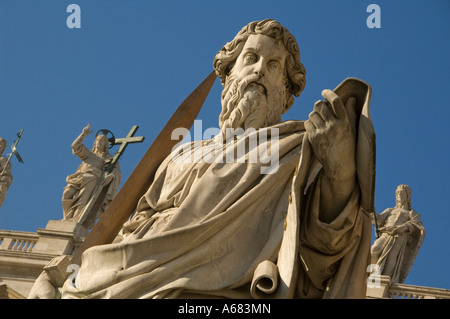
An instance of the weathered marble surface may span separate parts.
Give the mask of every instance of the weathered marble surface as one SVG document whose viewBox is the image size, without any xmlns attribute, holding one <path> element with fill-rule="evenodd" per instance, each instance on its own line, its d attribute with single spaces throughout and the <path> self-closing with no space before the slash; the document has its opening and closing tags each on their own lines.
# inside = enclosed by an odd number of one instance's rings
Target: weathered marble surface
<svg viewBox="0 0 450 319">
<path fill-rule="evenodd" d="M 123 239 L 113 244 L 93 247 L 85 251 L 77 280 L 67 280 L 60 291 L 62 298 L 177 298 L 189 296 L 206 296 L 267 298 L 366 298 L 366 269 L 370 259 L 371 226 L 369 213 L 373 206 L 374 155 L 374 133 L 369 113 L 371 87 L 359 79 L 347 79 L 334 90 L 323 90 L 324 100 L 316 103 L 307 121 L 281 121 L 281 115 L 291 107 L 295 96 L 299 96 L 305 85 L 305 70 L 300 61 L 300 53 L 295 38 L 275 20 L 250 22 L 214 58 L 214 67 L 224 86 L 220 119 L 221 134 L 210 140 L 193 142 L 174 151 L 160 167 L 151 186 L 138 204 L 136 213 L 123 227 Z M 58 297 L 58 292 L 51 285 L 49 279 L 41 276 L 29 297 L 34 298 Z M 269 149 L 278 151 L 278 160 L 266 171 L 267 162 L 261 160 L 251 161 L 255 152 Z M 226 162 L 227 155 L 235 154 L 241 145 L 247 146 L 240 160 Z M 227 139 L 227 129 L 243 129 L 240 137 Z M 212 155 L 214 160 L 195 160 L 195 154 Z M 256 135 L 258 143 L 249 148 Z"/>
<path fill-rule="evenodd" d="M 121 177 L 120 166 L 117 164 L 113 171 L 101 180 L 104 171 L 108 163 L 112 158 L 109 152 L 109 143 L 108 138 L 104 135 L 100 134 L 96 136 L 92 150 L 88 149 L 83 143 L 84 140 L 91 132 L 89 123 L 77 138 L 72 144 L 72 151 L 82 162 L 75 173 L 70 175 L 66 178 L 67 186 L 65 186 L 62 198 L 62 203 L 64 215 L 64 220 L 74 220 L 82 223 L 89 230 L 115 196 L 119 187 Z M 98 182 L 100 189 L 106 188 L 105 192 L 102 194 L 101 203 L 97 209 L 97 211 L 92 213 L 88 220 L 81 220 L 86 207 L 96 188 Z"/>
<path fill-rule="evenodd" d="M 407 276 L 424 239 L 425 235 L 425 229 L 420 219 L 420 215 L 411 206 L 412 191 L 410 187 L 402 184 L 397 187 L 396 192 L 396 207 L 385 209 L 381 214 L 377 216 L 377 221 L 380 233 L 380 237 L 376 239 L 371 248 L 371 255 L 372 263 L 378 266 L 377 270 L 380 275 L 390 276 L 392 283 L 403 283 Z"/>
</svg>

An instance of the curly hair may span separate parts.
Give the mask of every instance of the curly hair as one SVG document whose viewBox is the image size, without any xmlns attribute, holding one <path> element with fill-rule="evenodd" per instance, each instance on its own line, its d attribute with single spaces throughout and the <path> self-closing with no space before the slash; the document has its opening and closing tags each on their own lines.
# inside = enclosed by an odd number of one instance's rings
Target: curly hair
<svg viewBox="0 0 450 319">
<path fill-rule="evenodd" d="M 260 21 L 255 21 L 242 28 L 231 42 L 226 43 L 216 55 L 213 62 L 213 66 L 217 75 L 221 80 L 222 85 L 224 86 L 229 73 L 234 65 L 236 60 L 242 51 L 246 41 L 251 34 L 261 34 L 269 36 L 284 43 L 285 47 L 289 53 L 286 63 L 287 83 L 287 89 L 290 94 L 286 106 L 286 110 L 290 108 L 294 102 L 294 96 L 299 97 L 304 88 L 306 82 L 305 78 L 306 72 L 304 67 L 300 60 L 300 54 L 297 42 L 293 35 L 284 27 L 278 22 L 272 19 L 267 19 Z"/>
</svg>

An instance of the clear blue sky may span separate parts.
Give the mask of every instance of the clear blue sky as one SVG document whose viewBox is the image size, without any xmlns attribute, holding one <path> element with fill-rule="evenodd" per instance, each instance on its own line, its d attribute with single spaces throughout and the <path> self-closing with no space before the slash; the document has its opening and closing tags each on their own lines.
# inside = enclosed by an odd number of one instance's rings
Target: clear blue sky
<svg viewBox="0 0 450 319">
<path fill-rule="evenodd" d="M 137 134 L 147 138 L 143 144 L 130 145 L 121 160 L 123 182 L 127 178 L 163 126 L 180 103 L 212 70 L 212 61 L 218 50 L 249 22 L 269 18 L 278 20 L 291 31 L 297 39 L 307 74 L 306 88 L 284 119 L 306 119 L 322 89 L 335 87 L 346 77 L 359 77 L 372 85 L 373 93 L 371 112 L 377 136 L 376 211 L 395 206 L 395 188 L 400 184 L 409 184 L 413 189 L 412 207 L 422 215 L 427 235 L 406 283 L 450 289 L 450 266 L 449 153 L 449 68 L 450 1 L 446 0 L 414 1 L 366 1 L 362 0 L 328 1 L 142 1 L 56 0 L 34 1 L 0 0 L 0 135 L 11 145 L 20 129 L 25 129 L 18 148 L 25 163 L 20 165 L 15 158 L 12 162 L 14 181 L 0 210 L 0 229 L 31 231 L 45 227 L 48 220 L 62 219 L 61 198 L 66 176 L 74 172 L 81 161 L 71 153 L 71 144 L 88 122 L 94 131 L 104 128 L 109 129 L 118 137 L 124 137 L 133 125 L 140 125 Z M 203 128 L 218 127 L 221 85 L 217 79 L 198 119 L 202 120 Z M 68 29 L 66 7 L 73 2 L 81 7 L 81 29 Z M 381 28 L 368 29 L 366 8 L 373 2 L 381 7 Z M 92 135 L 86 139 L 86 145 L 92 148 Z"/>
</svg>

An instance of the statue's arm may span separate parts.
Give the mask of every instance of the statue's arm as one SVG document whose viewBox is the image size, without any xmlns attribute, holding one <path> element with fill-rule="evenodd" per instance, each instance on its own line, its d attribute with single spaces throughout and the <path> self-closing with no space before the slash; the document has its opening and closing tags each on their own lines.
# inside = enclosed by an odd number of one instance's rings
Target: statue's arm
<svg viewBox="0 0 450 319">
<path fill-rule="evenodd" d="M 114 184 L 115 188 L 118 188 L 119 185 L 117 184 L 120 184 L 121 175 L 120 164 L 121 163 L 117 162 L 114 167 L 112 171 L 109 173 L 107 172 L 104 179 L 103 183 L 103 186 L 110 184 L 112 181 Z"/>
<path fill-rule="evenodd" d="M 323 167 L 323 171 L 320 176 L 321 182 L 320 214 L 319 215 L 320 220 L 328 223 L 334 220 L 346 205 L 356 185 L 355 141 L 355 133 L 352 128 L 347 112 L 353 110 L 355 102 L 355 98 L 349 98 L 345 106 L 337 95 L 332 90 L 324 90 L 322 94 L 326 101 L 318 101 L 314 106 L 313 112 L 310 113 L 309 118 L 305 123 L 305 127 L 315 156 Z"/>
<path fill-rule="evenodd" d="M 82 132 L 75 140 L 71 145 L 73 154 L 74 154 L 79 157 L 83 160 L 84 155 L 86 147 L 83 144 L 84 138 L 93 132 L 90 129 L 90 124 L 87 125 L 87 126 L 83 128 Z"/>
<path fill-rule="evenodd" d="M 386 220 L 390 214 L 392 212 L 393 208 L 386 208 L 382 213 L 377 215 L 377 222 L 379 227 L 385 226 Z"/>
</svg>

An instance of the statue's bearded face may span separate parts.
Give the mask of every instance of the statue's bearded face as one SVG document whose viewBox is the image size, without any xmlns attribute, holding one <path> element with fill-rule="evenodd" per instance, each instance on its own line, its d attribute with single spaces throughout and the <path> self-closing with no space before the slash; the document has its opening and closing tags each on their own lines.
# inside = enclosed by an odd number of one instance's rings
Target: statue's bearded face
<svg viewBox="0 0 450 319">
<path fill-rule="evenodd" d="M 405 190 L 401 189 L 399 191 L 398 189 L 396 196 L 397 194 L 397 202 L 403 205 L 405 205 L 407 202 L 407 195 Z"/>
<path fill-rule="evenodd" d="M 410 189 L 406 188 L 405 188 L 398 187 L 396 191 L 396 206 L 399 207 L 407 209 L 410 209 Z"/>
<path fill-rule="evenodd" d="M 222 95 L 222 112 L 219 120 L 222 132 L 228 128 L 252 128 L 256 129 L 281 122 L 281 115 L 285 107 L 288 93 L 286 88 L 287 80 L 285 64 L 288 52 L 281 41 L 262 34 L 252 34 L 248 38 L 243 48 L 227 78 Z"/>
<path fill-rule="evenodd" d="M 108 140 L 106 136 L 104 135 L 98 135 L 94 141 L 93 152 L 97 154 L 102 154 L 108 150 Z"/>
</svg>

